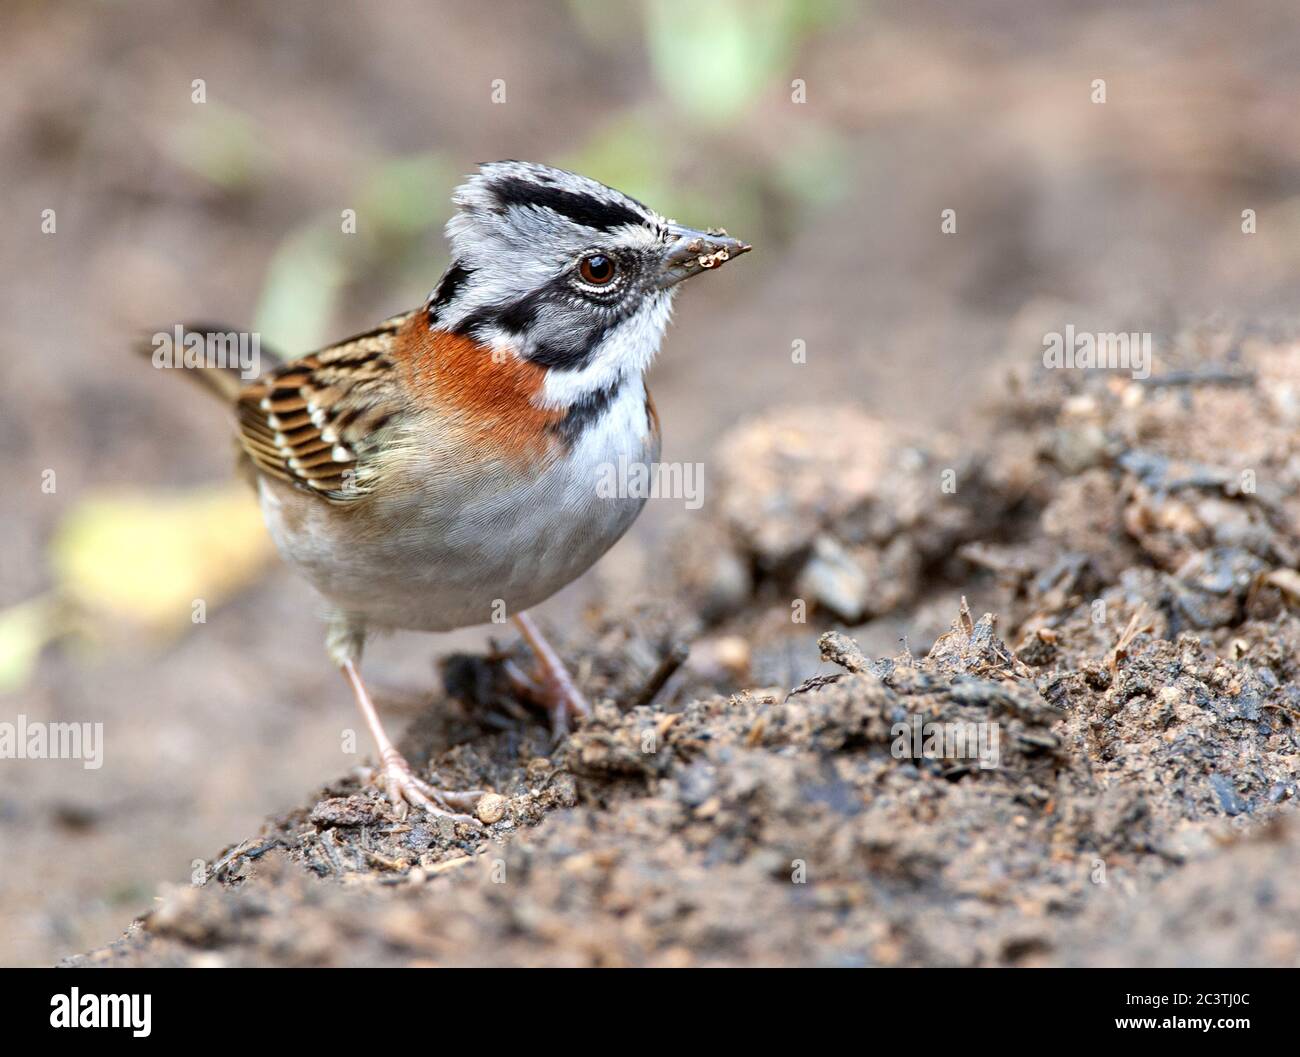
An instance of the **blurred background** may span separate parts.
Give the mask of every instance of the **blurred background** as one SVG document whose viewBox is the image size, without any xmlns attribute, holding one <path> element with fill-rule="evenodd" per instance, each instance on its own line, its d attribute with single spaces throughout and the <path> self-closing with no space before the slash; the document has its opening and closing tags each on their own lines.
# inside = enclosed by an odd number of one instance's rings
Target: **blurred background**
<svg viewBox="0 0 1300 1057">
<path fill-rule="evenodd" d="M 922 429 L 972 429 L 974 396 L 1007 356 L 1040 359 L 1045 329 L 1153 330 L 1217 316 L 1271 319 L 1291 312 L 1300 260 L 1300 10 L 1286 0 L 1242 4 L 976 0 L 649 0 L 622 2 L 70 2 L 7 1 L 0 16 L 0 178 L 8 220 L 0 249 L 0 720 L 103 722 L 106 762 L 0 760 L 0 964 L 42 964 L 113 939 L 163 880 L 186 881 L 192 859 L 210 856 L 356 761 L 340 754 L 340 731 L 357 726 L 346 687 L 324 659 L 315 596 L 276 562 L 232 470 L 232 440 L 221 409 L 127 353 L 132 338 L 193 318 L 258 329 L 268 345 L 298 354 L 421 303 L 447 263 L 441 232 L 454 184 L 478 162 L 513 156 L 577 169 L 692 225 L 724 225 L 758 251 L 685 291 L 651 382 L 665 429 L 664 460 L 707 463 L 713 442 L 739 419 L 780 403 L 849 400 Z M 396 725 L 428 703 L 438 653 L 485 641 L 481 629 L 443 638 L 402 635 L 375 644 L 366 667 Z M 627 575 L 689 512 L 660 502 L 594 572 L 543 609 L 560 615 Z M 206 623 L 192 623 L 194 598 L 207 601 Z M 956 210 L 956 234 L 940 231 L 946 209 Z M 1255 210 L 1257 233 L 1242 233 L 1245 209 Z M 356 234 L 341 231 L 346 209 L 356 210 Z"/>
</svg>

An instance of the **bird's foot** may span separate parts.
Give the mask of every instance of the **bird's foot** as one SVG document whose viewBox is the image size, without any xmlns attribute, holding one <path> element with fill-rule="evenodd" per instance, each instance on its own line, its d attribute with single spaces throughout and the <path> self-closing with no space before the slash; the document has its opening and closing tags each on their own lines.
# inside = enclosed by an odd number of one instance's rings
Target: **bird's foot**
<svg viewBox="0 0 1300 1057">
<path fill-rule="evenodd" d="M 568 733 L 574 722 L 591 714 L 591 707 L 577 687 L 557 653 L 527 614 L 517 614 L 514 620 L 537 659 L 537 680 L 520 680 L 516 669 L 512 677 L 517 686 L 544 706 L 550 715 L 553 738 L 558 741 Z"/>
<path fill-rule="evenodd" d="M 535 677 L 524 673 L 513 661 L 507 660 L 503 666 L 504 672 L 516 696 L 546 710 L 550 719 L 553 740 L 557 742 L 568 733 L 574 720 L 590 714 L 590 707 L 583 696 L 570 681 L 567 686 L 559 681 L 547 679 L 544 673 L 539 671 Z"/>
<path fill-rule="evenodd" d="M 591 714 L 591 707 L 585 698 L 573 683 L 567 672 L 561 669 L 563 678 L 555 678 L 543 673 L 543 703 L 550 716 L 553 739 L 557 742 L 569 732 L 574 722 Z"/>
<path fill-rule="evenodd" d="M 410 807 L 417 807 L 436 817 L 446 817 L 456 822 L 478 824 L 473 815 L 462 812 L 472 812 L 480 798 L 485 794 L 485 790 L 451 791 L 439 789 L 415 775 L 410 765 L 402 755 L 393 748 L 383 753 L 383 768 L 373 776 L 381 784 L 398 818 L 405 818 Z"/>
<path fill-rule="evenodd" d="M 379 750 L 382 766 L 378 772 L 372 773 L 372 779 L 380 782 L 398 818 L 405 818 L 410 807 L 418 807 L 436 817 L 446 817 L 457 822 L 477 824 L 477 820 L 464 811 L 473 811 L 484 790 L 452 792 L 438 789 L 415 775 L 409 763 L 396 748 L 384 730 L 373 702 L 361 679 L 354 659 L 345 656 L 341 662 L 342 671 L 352 687 L 361 713 L 371 731 Z"/>
</svg>

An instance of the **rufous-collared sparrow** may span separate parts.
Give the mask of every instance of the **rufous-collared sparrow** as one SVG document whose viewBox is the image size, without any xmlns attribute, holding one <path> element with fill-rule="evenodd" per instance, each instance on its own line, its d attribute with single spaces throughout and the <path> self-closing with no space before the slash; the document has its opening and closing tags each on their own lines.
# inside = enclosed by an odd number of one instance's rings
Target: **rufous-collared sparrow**
<svg viewBox="0 0 1300 1057">
<path fill-rule="evenodd" d="M 253 473 L 266 522 L 282 556 L 318 589 L 331 609 L 326 649 L 345 674 L 380 753 L 385 791 L 400 815 L 411 805 L 463 820 L 480 793 L 440 791 L 418 777 L 387 736 L 357 669 L 368 632 L 385 629 L 443 631 L 491 621 L 494 612 L 509 612 L 537 657 L 551 698 L 556 731 L 589 709 L 561 662 L 525 612 L 581 575 L 622 536 L 639 513 L 645 497 L 607 497 L 598 487 L 602 466 L 655 463 L 660 447 L 659 423 L 643 377 L 658 350 L 679 282 L 751 249 L 720 231 L 689 230 L 593 179 L 539 164 L 505 161 L 483 166 L 453 194 L 457 210 L 447 226 L 452 261 L 425 304 L 348 340 L 275 367 L 247 383 L 232 370 L 206 369 L 196 373 L 235 407 L 244 462 Z"/>
</svg>

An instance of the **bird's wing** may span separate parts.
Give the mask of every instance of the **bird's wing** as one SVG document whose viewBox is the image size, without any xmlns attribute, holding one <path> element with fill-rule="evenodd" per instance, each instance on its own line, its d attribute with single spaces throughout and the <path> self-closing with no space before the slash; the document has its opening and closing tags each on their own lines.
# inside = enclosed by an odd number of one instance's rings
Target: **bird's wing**
<svg viewBox="0 0 1300 1057">
<path fill-rule="evenodd" d="M 372 492 L 377 480 L 372 438 L 403 411 L 400 386 L 396 382 L 393 349 L 399 329 L 410 319 L 410 313 L 390 318 L 372 330 L 277 367 L 240 391 L 238 399 L 240 442 L 259 472 L 313 493 L 335 504 L 359 500 Z"/>
</svg>

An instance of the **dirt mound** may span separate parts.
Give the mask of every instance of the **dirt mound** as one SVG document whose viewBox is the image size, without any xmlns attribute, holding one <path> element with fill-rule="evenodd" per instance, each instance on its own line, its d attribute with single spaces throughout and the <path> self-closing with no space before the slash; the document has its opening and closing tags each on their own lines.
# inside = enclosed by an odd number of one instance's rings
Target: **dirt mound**
<svg viewBox="0 0 1300 1057">
<path fill-rule="evenodd" d="M 581 683 L 600 703 L 593 718 L 554 749 L 511 694 L 502 656 L 453 658 L 443 666 L 448 696 L 407 734 L 407 749 L 440 784 L 496 790 L 479 805 L 480 826 L 388 817 L 377 792 L 351 776 L 210 864 L 191 887 L 173 889 L 115 945 L 71 961 L 80 964 L 826 964 L 1300 964 L 1300 905 L 1292 894 L 1300 834 L 1292 815 L 1300 774 L 1300 573 L 1300 348 L 1273 335 L 1193 333 L 1172 340 L 1150 379 L 1086 370 L 1008 374 L 979 451 L 946 437 L 905 438 L 854 408 L 796 408 L 739 426 L 719 450 L 721 490 L 702 525 L 670 549 L 672 607 L 606 608 L 567 642 Z M 940 612 L 950 625 L 923 654 L 866 652 L 875 624 L 838 632 L 825 628 L 894 614 L 918 641 Z M 999 615 L 975 618 L 960 594 L 992 599 Z"/>
</svg>

